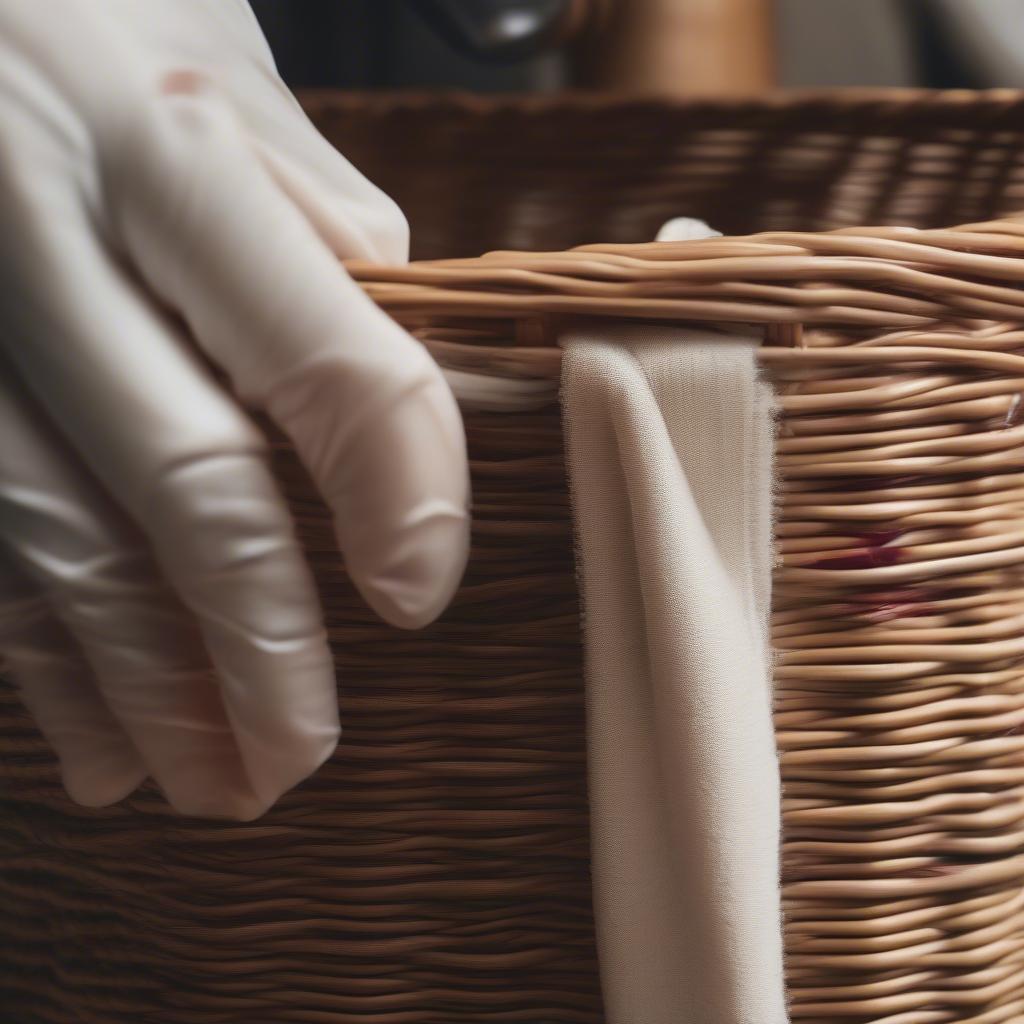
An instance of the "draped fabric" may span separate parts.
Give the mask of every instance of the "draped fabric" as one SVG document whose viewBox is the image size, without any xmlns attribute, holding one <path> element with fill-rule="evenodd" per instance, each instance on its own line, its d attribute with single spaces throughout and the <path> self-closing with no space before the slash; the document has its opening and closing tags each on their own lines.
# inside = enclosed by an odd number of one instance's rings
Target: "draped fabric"
<svg viewBox="0 0 1024 1024">
<path fill-rule="evenodd" d="M 773 393 L 758 371 L 755 338 L 653 325 L 582 330 L 565 337 L 562 385 L 565 435 L 576 526 L 584 621 L 594 896 L 601 978 L 609 1024 L 784 1024 L 785 1019 L 779 880 L 779 772 L 773 732 L 768 614 L 773 553 Z"/>
</svg>

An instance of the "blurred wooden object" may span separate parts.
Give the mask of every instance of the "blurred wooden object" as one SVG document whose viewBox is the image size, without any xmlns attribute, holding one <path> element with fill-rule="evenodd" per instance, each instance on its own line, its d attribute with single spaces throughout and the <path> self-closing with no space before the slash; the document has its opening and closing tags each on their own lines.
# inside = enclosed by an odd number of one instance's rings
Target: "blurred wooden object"
<svg viewBox="0 0 1024 1024">
<path fill-rule="evenodd" d="M 639 94 L 682 97 L 752 95 L 773 87 L 776 82 L 772 0 L 613 0 L 599 26 L 579 47 L 577 69 L 581 84 Z"/>
</svg>

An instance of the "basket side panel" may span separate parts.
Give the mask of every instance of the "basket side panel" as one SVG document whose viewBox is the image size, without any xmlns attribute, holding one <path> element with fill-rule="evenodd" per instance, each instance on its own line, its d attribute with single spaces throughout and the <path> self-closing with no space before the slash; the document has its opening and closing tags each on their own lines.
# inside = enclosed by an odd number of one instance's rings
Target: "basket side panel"
<svg viewBox="0 0 1024 1024">
<path fill-rule="evenodd" d="M 276 470 L 289 495 L 322 595 L 337 661 L 344 736 L 335 758 L 264 818 L 248 826 L 177 820 L 152 791 L 103 811 L 79 811 L 61 794 L 50 756 L 6 685 L 0 689 L 0 1004 L 17 1024 L 118 1024 L 144 1020 L 166 1024 L 345 1024 L 484 1024 L 492 1020 L 542 1024 L 597 1024 L 601 1020 L 590 897 L 583 716 L 576 592 L 557 407 L 532 413 L 467 417 L 476 504 L 470 571 L 452 609 L 428 631 L 409 633 L 386 627 L 361 605 L 335 553 L 330 520 L 290 448 L 276 441 Z"/>
</svg>

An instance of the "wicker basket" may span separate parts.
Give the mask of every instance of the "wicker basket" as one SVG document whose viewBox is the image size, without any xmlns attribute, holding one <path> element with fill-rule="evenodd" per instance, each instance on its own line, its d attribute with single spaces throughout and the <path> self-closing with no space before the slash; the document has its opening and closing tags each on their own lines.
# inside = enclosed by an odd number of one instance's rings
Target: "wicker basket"
<svg viewBox="0 0 1024 1024">
<path fill-rule="evenodd" d="M 783 751 L 787 968 L 794 1020 L 808 1024 L 1007 1024 L 1024 1021 L 1024 299 L 1024 225 L 1007 212 L 1024 206 L 1024 96 L 907 93 L 678 107 L 588 99 L 531 102 L 311 97 L 319 125 L 408 211 L 422 256 L 470 255 L 494 247 L 540 250 L 388 269 L 352 267 L 372 296 L 422 337 L 446 367 L 501 378 L 505 407 L 466 410 L 475 492 L 475 546 L 466 582 L 444 620 L 420 634 L 393 632 L 364 611 L 336 562 L 329 522 L 291 452 L 279 444 L 275 455 L 323 594 L 338 661 L 346 735 L 335 759 L 264 819 L 248 826 L 176 820 L 152 792 L 103 812 L 77 810 L 61 795 L 51 759 L 7 688 L 0 693 L 0 1007 L 15 1024 L 317 1024 L 596 1023 L 602 1020 L 589 893 L 584 747 L 576 591 L 556 396 L 561 328 L 581 317 L 756 323 L 766 331 L 763 357 L 782 393 L 780 551 L 774 601 L 779 743 Z M 632 246 L 682 212 L 746 237 Z"/>
</svg>

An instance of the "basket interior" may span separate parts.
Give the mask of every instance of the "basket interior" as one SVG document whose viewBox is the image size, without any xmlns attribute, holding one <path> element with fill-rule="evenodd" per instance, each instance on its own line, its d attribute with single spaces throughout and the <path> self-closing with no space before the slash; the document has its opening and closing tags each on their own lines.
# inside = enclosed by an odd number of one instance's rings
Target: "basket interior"
<svg viewBox="0 0 1024 1024">
<path fill-rule="evenodd" d="M 982 220 L 1024 208 L 1024 102 L 1018 93 L 857 92 L 746 102 L 710 102 L 681 106 L 595 97 L 515 99 L 309 94 L 305 103 L 316 125 L 359 169 L 398 201 L 412 226 L 413 259 L 475 256 L 492 249 L 562 249 L 593 242 L 650 241 L 664 221 L 679 214 L 699 217 L 727 235 L 768 230 L 816 231 L 839 227 L 878 224 L 939 227 Z"/>
</svg>

